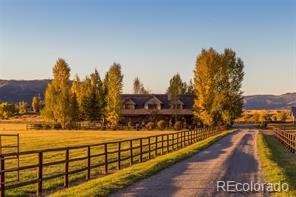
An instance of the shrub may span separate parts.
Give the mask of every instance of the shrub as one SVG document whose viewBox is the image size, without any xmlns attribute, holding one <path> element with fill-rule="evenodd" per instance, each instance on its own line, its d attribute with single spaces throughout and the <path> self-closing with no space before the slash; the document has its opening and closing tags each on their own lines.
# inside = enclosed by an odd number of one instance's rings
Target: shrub
<svg viewBox="0 0 296 197">
<path fill-rule="evenodd" d="M 181 130 L 182 128 L 182 122 L 181 121 L 177 121 L 174 125 L 174 129 L 177 130 Z"/>
<path fill-rule="evenodd" d="M 157 125 L 158 129 L 163 130 L 165 129 L 166 122 L 163 120 L 159 120 L 157 123 Z"/>
<path fill-rule="evenodd" d="M 130 120 L 127 125 L 127 129 L 130 130 L 134 129 L 133 128 L 132 122 Z"/>
<path fill-rule="evenodd" d="M 0 103 L 0 118 L 2 118 L 6 119 L 12 116 L 16 115 L 17 111 L 17 110 L 14 104 L 13 103 L 3 102 L 5 103 Z"/>
<path fill-rule="evenodd" d="M 149 130 L 155 129 L 154 128 L 155 126 L 153 122 L 149 122 L 146 124 L 146 128 Z"/>
</svg>

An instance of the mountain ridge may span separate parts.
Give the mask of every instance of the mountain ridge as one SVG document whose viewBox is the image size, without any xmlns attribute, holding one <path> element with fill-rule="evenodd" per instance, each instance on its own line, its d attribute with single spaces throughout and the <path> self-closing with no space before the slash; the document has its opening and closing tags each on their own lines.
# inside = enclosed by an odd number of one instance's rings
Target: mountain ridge
<svg viewBox="0 0 296 197">
<path fill-rule="evenodd" d="M 4 101 L 15 102 L 24 101 L 30 104 L 32 100 L 33 96 L 40 95 L 42 99 L 44 96 L 44 92 L 47 86 L 51 79 L 45 79 L 23 80 L 6 80 L 0 79 L 0 101 Z M 256 109 L 254 110 L 265 109 L 287 109 L 293 106 L 296 106 L 296 92 L 292 93 L 287 93 L 280 95 L 264 94 L 250 95 L 244 96 L 244 109 L 249 110 Z"/>
</svg>

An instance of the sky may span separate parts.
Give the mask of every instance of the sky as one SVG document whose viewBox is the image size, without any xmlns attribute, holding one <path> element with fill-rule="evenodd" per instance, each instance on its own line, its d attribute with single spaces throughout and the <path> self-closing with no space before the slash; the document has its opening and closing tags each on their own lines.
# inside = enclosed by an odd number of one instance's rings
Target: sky
<svg viewBox="0 0 296 197">
<path fill-rule="evenodd" d="M 260 94 L 281 94 L 289 92 L 296 92 L 296 1 L 290 0 L 148 0 L 13 0 L 0 0 L 0 79 L 23 79 L 27 80 L 36 79 L 52 78 L 52 68 L 58 58 L 64 58 L 71 68 L 71 79 L 77 74 L 82 78 L 91 73 L 96 68 L 103 77 L 113 61 L 121 64 L 124 77 L 124 93 L 132 93 L 132 80 L 138 76 L 146 88 L 155 93 L 164 93 L 169 85 L 169 80 L 174 74 L 179 73 L 184 81 L 189 81 L 193 76 L 193 72 L 196 59 L 202 48 L 207 49 L 211 47 L 222 53 L 225 48 L 232 48 L 245 63 L 245 77 L 242 88 L 245 95 Z"/>
</svg>

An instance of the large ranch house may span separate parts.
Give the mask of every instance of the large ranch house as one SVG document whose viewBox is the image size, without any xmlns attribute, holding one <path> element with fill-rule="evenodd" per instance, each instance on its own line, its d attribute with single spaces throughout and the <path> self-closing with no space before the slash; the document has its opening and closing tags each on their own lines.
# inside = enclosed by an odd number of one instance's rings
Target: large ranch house
<svg viewBox="0 0 296 197">
<path fill-rule="evenodd" d="M 193 120 L 193 112 L 194 96 L 188 95 L 179 95 L 175 102 L 171 102 L 171 100 L 167 94 L 122 94 L 122 110 L 121 114 L 122 118 L 122 123 L 125 124 L 129 123 L 133 125 L 140 124 L 144 124 L 150 121 L 154 122 L 160 120 L 164 120 L 168 123 L 171 122 L 172 124 L 176 120 L 182 121 L 185 124 L 192 124 Z"/>
</svg>

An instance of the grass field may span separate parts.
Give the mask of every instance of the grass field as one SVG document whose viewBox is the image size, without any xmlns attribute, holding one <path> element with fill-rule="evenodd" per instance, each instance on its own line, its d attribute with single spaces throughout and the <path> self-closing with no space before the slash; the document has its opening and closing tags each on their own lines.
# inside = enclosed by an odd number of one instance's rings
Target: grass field
<svg viewBox="0 0 296 197">
<path fill-rule="evenodd" d="M 179 161 L 187 158 L 216 142 L 216 141 L 229 134 L 236 130 L 230 130 L 220 134 L 201 141 L 184 148 L 168 154 L 156 158 L 143 163 L 140 163 L 125 169 L 118 171 L 113 174 L 98 178 L 68 189 L 62 190 L 50 195 L 52 197 L 67 197 L 74 196 L 78 197 L 99 196 L 106 196 L 111 193 L 118 190 L 123 188 L 141 179 L 145 178 L 154 174 L 161 170 L 174 164 Z"/>
<path fill-rule="evenodd" d="M 292 197 L 296 196 L 296 156 L 284 149 L 284 148 L 279 141 L 275 139 L 272 135 L 266 135 L 260 134 L 257 139 L 258 143 L 258 148 L 259 156 L 264 174 L 268 182 L 275 183 L 279 182 L 279 181 L 288 183 L 290 191 L 289 193 L 274 193 L 274 196 L 287 196 Z"/>
<path fill-rule="evenodd" d="M 1 131 L 1 133 L 11 134 L 18 133 L 20 134 L 20 151 L 24 151 L 44 149 L 61 147 L 82 145 L 93 144 L 103 142 L 126 139 L 136 138 L 166 133 L 171 133 L 175 131 L 97 131 L 55 130 L 49 130 L 45 131 Z M 7 196 L 22 196 L 36 194 L 36 184 L 32 185 L 12 190 L 8 190 L 6 193 Z M 43 188 L 47 191 L 63 186 L 63 177 L 55 179 L 44 181 Z M 44 153 L 44 163 L 55 161 L 59 161 L 65 159 L 65 154 L 63 152 Z M 21 156 L 20 159 L 20 166 L 24 166 L 37 164 L 37 154 Z M 44 176 L 60 173 L 64 171 L 64 164 L 46 167 L 44 167 L 43 172 Z M 31 169 L 29 170 L 21 171 L 20 175 L 21 181 L 31 180 L 37 178 L 36 169 Z M 86 150 L 84 149 L 70 150 L 70 159 L 80 157 L 86 155 Z M 76 182 L 85 178 L 85 172 L 81 172 L 81 173 L 70 175 L 70 183 Z M 78 169 L 85 165 L 85 161 L 78 161 L 69 164 L 71 169 Z M 15 139 L 7 137 L 2 137 L 2 145 L 15 144 Z M 10 160 L 5 162 L 6 169 L 16 167 L 17 163 L 16 160 Z M 16 173 L 6 173 L 6 181 L 10 181 L 16 179 Z M 103 169 L 98 168 L 91 171 L 93 177 L 97 176 Z M 100 162 L 103 158 L 93 158 L 91 162 L 96 163 Z M 99 152 L 101 150 L 90 150 Z"/>
</svg>

